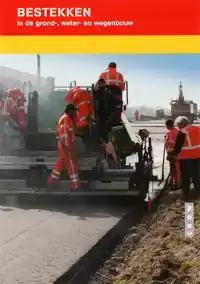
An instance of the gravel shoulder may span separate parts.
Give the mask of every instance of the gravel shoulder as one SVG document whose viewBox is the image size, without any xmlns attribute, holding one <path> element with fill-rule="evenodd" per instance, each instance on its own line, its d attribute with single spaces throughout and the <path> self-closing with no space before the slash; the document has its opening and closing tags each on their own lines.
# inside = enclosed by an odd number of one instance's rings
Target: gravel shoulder
<svg viewBox="0 0 200 284">
<path fill-rule="evenodd" d="M 166 284 L 200 284 L 200 200 L 195 201 L 195 236 L 192 238 L 186 238 L 184 235 L 185 213 L 185 206 L 183 202 L 169 196 L 164 198 L 164 204 L 160 205 L 158 209 L 153 215 L 145 217 L 141 225 L 136 228 L 132 228 L 129 233 L 125 238 L 122 244 L 118 246 L 112 256 L 97 273 L 92 279 L 90 284 L 157 284 L 161 283 Z"/>
</svg>

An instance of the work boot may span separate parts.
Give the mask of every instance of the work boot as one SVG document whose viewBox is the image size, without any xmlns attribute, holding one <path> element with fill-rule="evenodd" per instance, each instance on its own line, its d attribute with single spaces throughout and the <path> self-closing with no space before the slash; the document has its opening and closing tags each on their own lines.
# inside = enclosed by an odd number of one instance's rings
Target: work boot
<svg viewBox="0 0 200 284">
<path fill-rule="evenodd" d="M 48 176 L 47 185 L 47 189 L 50 190 L 54 190 L 58 188 L 59 180 L 55 179 L 50 176 L 49 178 Z"/>
</svg>

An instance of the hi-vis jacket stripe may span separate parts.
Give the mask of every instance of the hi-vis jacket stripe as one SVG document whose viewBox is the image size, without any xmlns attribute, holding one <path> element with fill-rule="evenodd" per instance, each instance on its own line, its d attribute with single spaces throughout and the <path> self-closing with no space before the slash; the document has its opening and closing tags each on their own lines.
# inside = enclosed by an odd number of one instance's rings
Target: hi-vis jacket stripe
<svg viewBox="0 0 200 284">
<path fill-rule="evenodd" d="M 190 133 L 186 130 L 192 127 L 193 126 L 189 125 L 187 126 L 183 129 L 181 129 L 181 132 L 185 134 L 186 134 L 186 138 L 187 144 L 189 146 L 186 146 L 182 147 L 182 150 L 187 150 L 200 149 L 200 144 L 194 145 L 192 145 L 192 143 L 190 135 Z"/>
<path fill-rule="evenodd" d="M 63 139 L 66 146 L 71 146 L 74 141 L 74 130 L 71 124 L 70 120 L 66 114 L 64 114 L 61 118 L 58 123 L 57 134 L 57 140 L 61 140 Z"/>
<path fill-rule="evenodd" d="M 12 114 L 10 113 L 13 109 L 15 106 L 17 110 L 23 110 L 26 108 L 23 106 L 18 106 L 18 102 L 16 102 L 22 98 L 23 97 L 18 97 L 17 100 L 14 100 L 14 99 L 10 97 L 6 97 L 3 102 L 2 114 L 4 115 L 8 115 Z M 11 102 L 12 104 L 11 108 L 8 111 L 8 103 Z"/>
<path fill-rule="evenodd" d="M 165 136 L 165 146 L 167 151 L 169 151 L 169 152 L 174 150 L 174 147 L 176 142 L 176 138 L 178 133 L 178 129 L 174 128 L 172 128 Z"/>
<path fill-rule="evenodd" d="M 108 86 L 110 83 L 115 83 L 117 87 L 118 85 L 119 87 L 119 85 L 124 83 L 123 81 L 119 79 L 119 74 L 120 73 L 116 72 L 116 79 L 110 79 L 111 75 L 111 71 L 109 70 L 107 70 L 105 71 L 106 75 L 105 81 Z"/>
<path fill-rule="evenodd" d="M 83 100 L 85 101 L 82 101 L 78 104 L 76 106 L 77 108 L 82 105 L 85 104 L 91 104 L 91 102 L 89 101 Z"/>
<path fill-rule="evenodd" d="M 173 151 L 174 149 L 175 144 L 176 140 L 176 138 L 173 139 L 173 134 L 175 134 L 171 132 L 167 135 L 166 140 L 166 146 L 168 151 Z"/>
</svg>

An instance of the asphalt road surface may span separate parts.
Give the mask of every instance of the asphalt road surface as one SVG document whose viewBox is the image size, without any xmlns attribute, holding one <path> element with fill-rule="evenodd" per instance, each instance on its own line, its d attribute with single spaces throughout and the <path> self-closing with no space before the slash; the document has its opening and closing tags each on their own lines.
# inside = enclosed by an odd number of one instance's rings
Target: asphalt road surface
<svg viewBox="0 0 200 284">
<path fill-rule="evenodd" d="M 0 284 L 50 284 L 66 271 L 83 255 L 109 230 L 115 225 L 128 209 L 121 208 L 117 209 L 109 209 L 94 207 L 87 208 L 81 207 L 77 209 L 68 206 L 68 208 L 58 208 L 42 210 L 43 209 L 24 209 L 0 206 L 0 222 L 1 226 L 0 241 Z"/>
<path fill-rule="evenodd" d="M 38 208 L 36 209 L 26 208 L 6 207 L 0 206 L 0 222 L 1 226 L 0 241 L 0 284 L 50 284 L 63 274 L 120 220 L 129 208 L 117 208 L 87 207 L 75 207 L 67 206 L 67 208 Z M 161 176 L 161 171 L 163 152 L 162 136 L 157 134 L 153 139 L 155 173 Z M 129 163 L 133 162 L 133 157 L 129 157 Z M 167 162 L 164 170 L 168 170 Z"/>
</svg>

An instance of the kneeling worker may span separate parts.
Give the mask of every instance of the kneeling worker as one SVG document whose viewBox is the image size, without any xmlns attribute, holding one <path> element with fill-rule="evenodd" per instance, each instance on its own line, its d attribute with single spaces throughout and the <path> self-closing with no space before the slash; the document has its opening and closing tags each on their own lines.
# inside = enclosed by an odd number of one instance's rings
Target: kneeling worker
<svg viewBox="0 0 200 284">
<path fill-rule="evenodd" d="M 73 119 L 76 114 L 77 109 L 74 105 L 70 104 L 65 107 L 64 112 L 58 123 L 56 134 L 57 141 L 58 155 L 58 159 L 54 167 L 48 180 L 48 184 L 53 184 L 60 179 L 61 171 L 66 167 L 68 171 L 69 177 L 72 183 L 72 189 L 76 189 L 80 188 L 79 179 L 78 164 L 75 147 L 75 138 L 73 124 Z"/>
<path fill-rule="evenodd" d="M 168 155 L 174 150 L 176 139 L 178 133 L 178 129 L 174 127 L 174 124 L 172 119 L 167 119 L 165 125 L 166 123 L 166 127 L 168 130 L 167 134 L 165 136 L 165 148 Z M 179 188 L 180 184 L 180 178 L 181 180 L 180 174 L 179 161 L 175 160 L 170 160 L 169 162 L 172 185 L 174 189 Z"/>
</svg>

